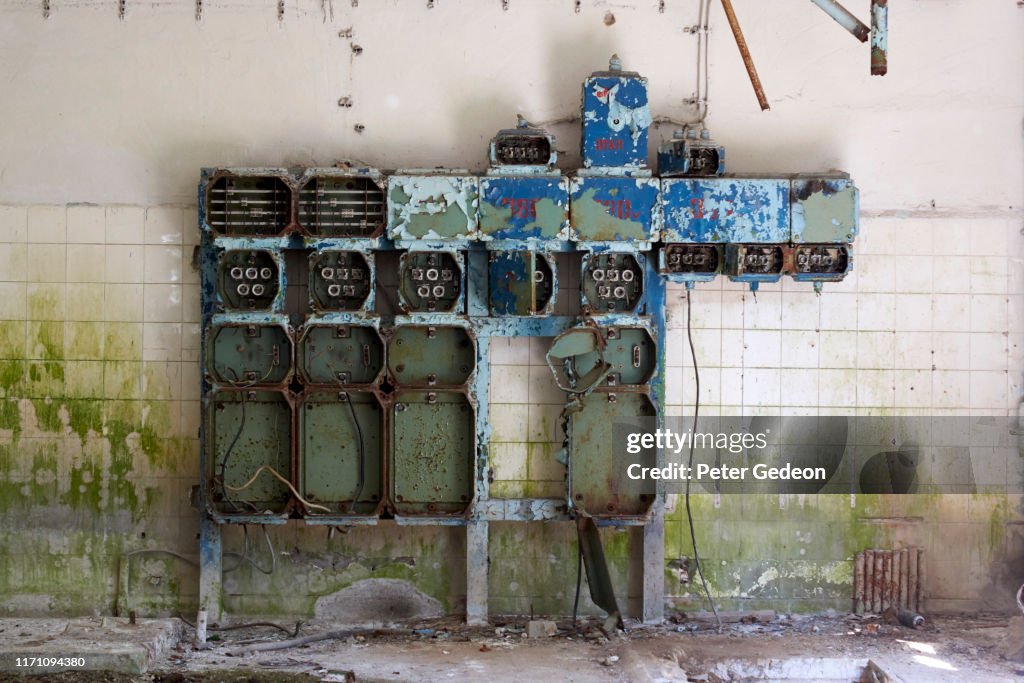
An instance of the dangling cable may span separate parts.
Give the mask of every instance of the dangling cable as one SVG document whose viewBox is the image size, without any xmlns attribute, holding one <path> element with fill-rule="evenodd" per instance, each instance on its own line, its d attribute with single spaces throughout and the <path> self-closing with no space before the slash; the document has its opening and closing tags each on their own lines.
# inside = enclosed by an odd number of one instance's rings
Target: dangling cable
<svg viewBox="0 0 1024 683">
<path fill-rule="evenodd" d="M 690 500 L 690 479 L 687 478 L 685 489 L 685 505 L 693 550 L 695 566 L 708 602 L 715 617 L 719 632 L 722 628 L 722 622 L 704 576 L 699 557 Z M 699 373 L 696 354 L 692 336 L 691 321 L 691 288 L 687 286 L 687 337 L 692 359 L 695 377 L 695 389 L 696 393 L 692 433 L 696 434 L 698 426 L 698 419 L 700 400 L 700 386 Z M 695 441 L 691 438 L 689 452 L 689 471 L 692 472 L 693 466 Z"/>
</svg>

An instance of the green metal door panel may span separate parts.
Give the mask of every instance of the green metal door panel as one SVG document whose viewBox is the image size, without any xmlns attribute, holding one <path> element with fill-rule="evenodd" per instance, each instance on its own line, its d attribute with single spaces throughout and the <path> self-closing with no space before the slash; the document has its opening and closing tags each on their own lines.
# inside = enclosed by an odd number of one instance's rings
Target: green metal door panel
<svg viewBox="0 0 1024 683">
<path fill-rule="evenodd" d="M 307 395 L 299 410 L 301 492 L 308 501 L 329 507 L 334 514 L 374 514 L 382 498 L 382 445 L 383 411 L 375 396 L 368 392 L 315 392 Z M 330 514 L 313 509 L 313 514 Z M 351 502 L 359 496 L 354 510 Z"/>
<path fill-rule="evenodd" d="M 217 327 L 212 331 L 211 338 L 209 366 L 218 381 L 237 386 L 280 384 L 287 381 L 291 373 L 292 343 L 289 332 L 279 325 L 253 324 L 232 324 Z"/>
<path fill-rule="evenodd" d="M 300 347 L 301 371 L 308 382 L 315 384 L 348 385 L 370 384 L 376 380 L 384 365 L 384 349 L 382 340 L 374 327 L 354 325 L 311 325 L 305 330 Z"/>
<path fill-rule="evenodd" d="M 612 493 L 618 469 L 624 465 L 623 454 L 613 452 L 613 427 L 616 420 L 639 417 L 655 417 L 656 411 L 646 394 L 630 392 L 611 393 L 600 391 L 581 397 L 581 409 L 570 414 L 569 437 L 570 495 L 577 507 L 596 517 L 638 517 L 644 515 L 653 501 L 653 496 Z"/>
<path fill-rule="evenodd" d="M 473 491 L 475 443 L 475 423 L 474 410 L 465 395 L 455 392 L 427 392 L 405 391 L 397 394 L 392 425 L 391 482 L 393 503 L 397 513 L 412 515 L 450 515 L 463 513 L 469 506 Z"/>
<path fill-rule="evenodd" d="M 388 348 L 388 369 L 399 386 L 442 386 L 455 387 L 465 385 L 475 368 L 476 350 L 473 340 L 466 328 L 450 326 L 417 326 L 407 325 L 396 328 Z"/>
<path fill-rule="evenodd" d="M 822 177 L 793 179 L 791 187 L 792 225 L 792 241 L 808 243 L 852 243 L 858 231 L 859 199 L 858 191 L 851 180 L 846 177 Z"/>
<path fill-rule="evenodd" d="M 217 393 L 211 401 L 208 418 L 210 431 L 207 435 L 213 471 L 209 474 L 221 483 L 215 492 L 218 509 L 226 513 L 282 512 L 290 498 L 289 490 L 266 467 L 270 468 L 289 481 L 291 477 L 292 413 L 290 404 L 282 393 L 270 391 L 227 391 Z"/>
<path fill-rule="evenodd" d="M 656 366 L 657 358 L 656 347 L 653 339 L 645 329 L 636 327 L 604 328 L 605 341 L 604 360 L 612 366 L 607 381 L 608 385 L 638 385 L 646 383 L 651 377 Z"/>
</svg>

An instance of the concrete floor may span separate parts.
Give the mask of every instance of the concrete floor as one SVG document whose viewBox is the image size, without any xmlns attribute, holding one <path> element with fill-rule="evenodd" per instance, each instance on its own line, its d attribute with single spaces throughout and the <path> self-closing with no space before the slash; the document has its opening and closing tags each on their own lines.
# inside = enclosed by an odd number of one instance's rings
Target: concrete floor
<svg viewBox="0 0 1024 683">
<path fill-rule="evenodd" d="M 0 620 L 0 680 L 33 680 L 20 674 L 42 672 L 41 668 L 12 666 L 14 656 L 85 657 L 88 669 L 120 669 L 121 675 L 77 671 L 57 677 L 43 674 L 36 679 L 117 683 L 211 681 L 282 681 L 287 680 L 364 681 L 586 681 L 665 682 L 755 680 L 860 681 L 860 671 L 869 659 L 896 682 L 1011 681 L 1024 674 L 1024 667 L 1005 660 L 1000 654 L 1008 618 L 991 616 L 930 619 L 922 629 L 912 630 L 900 626 L 846 616 L 790 617 L 782 615 L 757 623 L 728 623 L 721 634 L 706 621 L 689 621 L 655 628 L 637 627 L 608 639 L 590 622 L 575 630 L 565 621 L 555 636 L 541 639 L 525 638 L 523 621 L 502 623 L 486 628 L 467 628 L 450 619 L 407 628 L 365 632 L 342 639 L 323 640 L 306 646 L 246 655 L 244 650 L 254 644 L 288 639 L 286 634 L 262 626 L 216 633 L 207 650 L 192 648 L 193 631 L 176 620 L 142 620 L 132 627 L 125 619 Z M 303 624 L 300 635 L 315 635 L 338 627 L 328 623 Z"/>
</svg>

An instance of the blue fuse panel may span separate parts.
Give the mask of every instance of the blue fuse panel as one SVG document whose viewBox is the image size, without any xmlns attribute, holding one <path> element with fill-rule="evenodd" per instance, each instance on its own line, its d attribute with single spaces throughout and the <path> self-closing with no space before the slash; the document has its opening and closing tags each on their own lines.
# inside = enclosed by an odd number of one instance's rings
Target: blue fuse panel
<svg viewBox="0 0 1024 683">
<path fill-rule="evenodd" d="M 731 242 L 754 243 L 771 243 L 788 242 L 790 238 L 790 203 L 789 180 L 783 179 L 730 178 L 662 179 L 662 194 L 665 212 L 662 242 L 726 243 Z"/>
<path fill-rule="evenodd" d="M 792 242 L 797 243 L 852 243 L 858 231 L 859 193 L 850 178 L 843 176 L 796 177 L 792 182 L 791 200 L 792 204 Z"/>
<path fill-rule="evenodd" d="M 558 177 L 508 177 L 495 176 L 480 178 L 480 206 L 479 227 L 481 240 L 569 240 L 569 216 L 568 179 Z"/>
<path fill-rule="evenodd" d="M 573 240 L 584 242 L 606 242 L 635 241 L 637 249 L 649 246 L 649 242 L 656 240 L 661 226 L 661 207 L 659 201 L 659 180 L 655 178 L 641 178 L 598 176 L 580 176 L 572 179 L 570 186 L 571 200 L 571 223 Z"/>
<path fill-rule="evenodd" d="M 474 176 L 430 174 L 419 175 L 396 175 L 389 177 L 387 202 L 388 216 L 388 237 L 399 242 L 434 241 L 458 241 L 475 239 L 477 232 L 477 205 L 478 179 Z"/>
<path fill-rule="evenodd" d="M 582 103 L 583 136 L 582 141 L 582 154 L 585 168 L 598 167 L 619 167 L 625 170 L 646 168 L 648 132 L 652 120 L 648 104 L 647 79 L 634 72 L 622 71 L 618 56 L 613 56 L 608 71 L 596 71 L 584 81 Z"/>
</svg>

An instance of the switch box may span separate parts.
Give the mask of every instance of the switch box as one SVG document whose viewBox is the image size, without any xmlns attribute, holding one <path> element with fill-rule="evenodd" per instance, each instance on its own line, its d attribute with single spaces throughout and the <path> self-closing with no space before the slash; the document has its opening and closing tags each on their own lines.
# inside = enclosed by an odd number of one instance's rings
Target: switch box
<svg viewBox="0 0 1024 683">
<path fill-rule="evenodd" d="M 582 294 L 582 302 L 593 315 L 613 313 L 631 313 L 636 309 L 643 295 L 644 289 L 644 273 L 641 263 L 643 256 L 638 254 L 607 252 L 585 254 L 583 261 Z"/>
<path fill-rule="evenodd" d="M 723 258 L 721 245 L 711 244 L 676 243 L 663 245 L 659 255 L 659 269 L 661 273 L 667 276 L 670 281 L 681 282 L 710 282 L 721 272 Z"/>
<path fill-rule="evenodd" d="M 373 392 L 335 391 L 313 391 L 306 394 L 299 407 L 299 423 L 301 454 L 301 493 L 305 499 L 329 508 L 330 512 L 317 509 L 310 510 L 313 515 L 377 515 L 383 501 L 383 410 Z"/>
<path fill-rule="evenodd" d="M 411 312 L 426 312 L 449 313 L 461 312 L 463 305 L 463 271 L 461 257 L 452 252 L 410 251 L 403 254 L 401 258 L 400 269 L 399 303 L 403 310 Z"/>
<path fill-rule="evenodd" d="M 792 209 L 792 242 L 797 243 L 852 243 L 858 231 L 859 203 L 859 192 L 850 179 L 844 175 L 831 175 L 814 177 L 800 177 L 793 180 L 791 193 Z"/>
<path fill-rule="evenodd" d="M 662 242 L 728 243 L 732 242 L 755 243 L 788 243 L 790 236 L 790 196 L 788 180 L 723 177 L 694 179 L 668 178 L 662 180 L 662 199 L 665 209 Z"/>
<path fill-rule="evenodd" d="M 213 326 L 209 334 L 209 356 L 206 366 L 217 383 L 235 387 L 265 386 L 286 384 L 291 379 L 293 346 L 290 332 L 281 324 L 230 323 Z"/>
<path fill-rule="evenodd" d="M 308 179 L 299 190 L 298 201 L 298 222 L 305 232 L 312 236 L 326 238 L 375 238 L 383 233 L 385 221 L 385 195 L 382 181 L 372 176 L 331 176 L 319 175 Z"/>
<path fill-rule="evenodd" d="M 661 228 L 660 188 L 658 179 L 603 176 L 576 176 L 570 183 L 571 201 L 570 219 L 573 239 L 580 242 L 632 242 L 632 248 L 647 249 L 650 243 L 656 240 Z"/>
<path fill-rule="evenodd" d="M 557 156 L 554 137 L 542 129 L 532 126 L 520 116 L 516 128 L 500 130 L 491 141 L 489 147 L 489 159 L 491 167 L 495 172 L 517 174 L 524 173 L 528 174 L 556 172 L 555 167 Z"/>
<path fill-rule="evenodd" d="M 388 345 L 388 369 L 394 384 L 403 387 L 461 387 L 467 384 L 475 368 L 476 360 L 476 346 L 470 332 L 466 328 L 455 326 L 435 326 L 401 325 L 395 328 Z"/>
<path fill-rule="evenodd" d="M 310 304 L 315 311 L 359 311 L 372 307 L 374 287 L 373 256 L 356 251 L 327 249 L 310 254 L 309 259 L 309 282 Z"/>
<path fill-rule="evenodd" d="M 644 169 L 647 164 L 648 130 L 652 122 L 648 101 L 648 80 L 635 72 L 624 71 L 618 56 L 612 56 L 608 70 L 595 72 L 585 79 L 582 90 L 582 114 L 583 129 L 581 149 L 585 168 L 602 167 L 615 167 L 629 169 Z"/>
<path fill-rule="evenodd" d="M 777 282 L 783 274 L 786 259 L 785 250 L 781 245 L 729 244 L 726 248 L 726 271 L 730 279 L 737 282 L 745 282 L 753 285 L 766 282 Z"/>
<path fill-rule="evenodd" d="M 315 323 L 306 325 L 299 342 L 300 370 L 303 380 L 311 385 L 334 385 L 347 387 L 353 385 L 371 385 L 378 379 L 385 364 L 383 341 L 375 328 L 369 325 Z"/>
<path fill-rule="evenodd" d="M 207 412 L 206 448 L 208 455 L 208 475 L 213 482 L 213 502 L 217 509 L 226 514 L 262 513 L 267 510 L 282 514 L 291 498 L 290 490 L 267 470 L 259 471 L 263 467 L 269 467 L 287 480 L 291 475 L 292 406 L 289 397 L 280 391 L 248 390 L 219 391 L 212 395 Z"/>
<path fill-rule="evenodd" d="M 242 310 L 280 310 L 283 305 L 281 278 L 282 271 L 278 258 L 271 251 L 238 249 L 225 251 L 221 256 L 218 271 L 218 296 L 223 309 Z"/>
<path fill-rule="evenodd" d="M 210 180 L 206 187 L 205 202 L 205 225 L 216 234 L 227 236 L 274 236 L 282 234 L 292 223 L 292 190 L 283 177 L 272 175 L 239 175 L 224 173 Z"/>
<path fill-rule="evenodd" d="M 423 241 L 438 242 L 463 241 L 477 238 L 478 190 L 478 179 L 473 176 L 426 171 L 422 174 L 404 174 L 389 176 L 388 181 L 388 236 L 402 246 Z"/>
<path fill-rule="evenodd" d="M 792 265 L 790 269 L 791 276 L 796 281 L 817 283 L 842 281 L 851 268 L 852 264 L 848 245 L 838 244 L 811 245 L 805 244 L 792 247 Z"/>
<path fill-rule="evenodd" d="M 485 241 L 500 240 L 534 241 L 569 240 L 569 213 L 568 180 L 560 177 L 524 176 L 487 176 L 480 179 L 480 238 Z"/>
<path fill-rule="evenodd" d="M 492 315 L 506 315 L 523 316 L 549 313 L 555 302 L 555 279 L 553 270 L 545 254 L 534 251 L 494 251 L 489 254 L 489 288 L 490 310 Z"/>
</svg>

